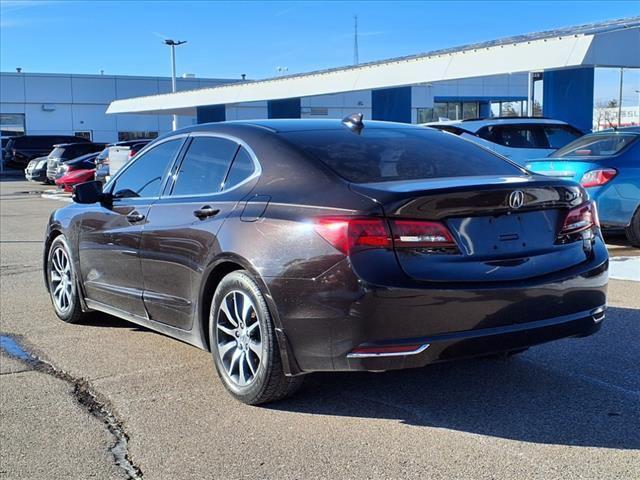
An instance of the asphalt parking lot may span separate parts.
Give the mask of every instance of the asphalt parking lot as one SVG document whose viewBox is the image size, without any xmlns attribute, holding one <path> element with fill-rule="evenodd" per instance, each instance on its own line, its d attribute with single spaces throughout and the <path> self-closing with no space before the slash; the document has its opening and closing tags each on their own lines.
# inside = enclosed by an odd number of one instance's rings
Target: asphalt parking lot
<svg viewBox="0 0 640 480">
<path fill-rule="evenodd" d="M 42 236 L 49 212 L 64 205 L 60 200 L 40 196 L 47 188 L 21 181 L 0 182 L 1 310 L 0 331 L 3 343 L 0 368 L 0 479 L 90 478 L 200 479 L 423 478 L 457 478 L 506 479 L 559 478 L 640 479 L 640 281 L 611 279 L 607 320 L 599 334 L 583 339 L 569 339 L 534 348 L 513 359 L 474 360 L 438 365 L 419 370 L 373 374 L 313 374 L 295 398 L 265 407 L 249 407 L 231 399 L 217 379 L 208 353 L 104 314 L 83 325 L 67 325 L 56 319 L 43 284 L 41 269 Z M 627 247 L 622 237 L 610 237 L 609 241 L 615 278 L 634 278 L 640 251 Z"/>
</svg>

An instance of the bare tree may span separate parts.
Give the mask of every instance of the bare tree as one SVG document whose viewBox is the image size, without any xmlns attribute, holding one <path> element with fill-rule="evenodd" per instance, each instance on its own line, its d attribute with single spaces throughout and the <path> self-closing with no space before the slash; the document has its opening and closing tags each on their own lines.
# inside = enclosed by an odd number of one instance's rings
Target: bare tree
<svg viewBox="0 0 640 480">
<path fill-rule="evenodd" d="M 606 101 L 598 101 L 596 104 L 595 111 L 596 129 L 598 130 L 610 128 L 617 125 L 617 117 L 612 109 L 617 108 L 618 101 L 614 99 Z"/>
</svg>

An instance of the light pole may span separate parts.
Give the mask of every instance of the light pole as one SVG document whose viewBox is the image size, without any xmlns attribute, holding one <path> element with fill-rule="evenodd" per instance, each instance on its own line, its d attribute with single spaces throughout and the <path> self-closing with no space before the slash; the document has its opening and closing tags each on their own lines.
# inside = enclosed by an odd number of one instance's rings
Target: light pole
<svg viewBox="0 0 640 480">
<path fill-rule="evenodd" d="M 175 93 L 176 91 L 176 72 L 175 51 L 175 47 L 184 44 L 188 42 L 184 41 L 175 41 L 171 39 L 165 39 L 164 42 L 167 45 L 171 47 L 172 76 L 172 92 Z M 173 113 L 172 120 L 172 130 L 177 130 L 177 115 Z"/>
<path fill-rule="evenodd" d="M 617 127 L 620 128 L 621 126 L 622 108 L 623 86 L 623 80 L 624 70 L 621 66 L 620 71 L 620 81 L 619 90 L 618 111 L 618 120 Z"/>
</svg>

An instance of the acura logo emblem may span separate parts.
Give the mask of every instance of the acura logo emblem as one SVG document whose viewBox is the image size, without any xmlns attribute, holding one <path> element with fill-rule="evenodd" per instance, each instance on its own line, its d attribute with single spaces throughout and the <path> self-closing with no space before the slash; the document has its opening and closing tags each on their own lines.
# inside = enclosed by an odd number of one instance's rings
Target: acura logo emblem
<svg viewBox="0 0 640 480">
<path fill-rule="evenodd" d="M 509 206 L 513 209 L 518 209 L 522 207 L 524 203 L 524 192 L 519 190 L 517 190 L 510 193 L 508 200 Z"/>
</svg>

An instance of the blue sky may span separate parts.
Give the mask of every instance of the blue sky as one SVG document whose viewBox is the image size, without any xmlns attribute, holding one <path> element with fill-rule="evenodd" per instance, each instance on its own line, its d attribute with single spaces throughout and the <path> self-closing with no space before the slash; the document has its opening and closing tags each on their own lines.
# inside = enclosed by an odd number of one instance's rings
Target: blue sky
<svg viewBox="0 0 640 480">
<path fill-rule="evenodd" d="M 161 39 L 168 37 L 189 40 L 178 52 L 178 73 L 194 73 L 201 77 L 239 77 L 242 72 L 255 79 L 275 76 L 277 66 L 287 67 L 289 73 L 346 65 L 353 60 L 353 14 L 359 17 L 361 62 L 421 52 L 560 27 L 640 15 L 640 1 L 607 1 L 525 2 L 504 1 L 484 2 L 393 2 L 389 1 L 361 2 L 295 2 L 121 1 L 0 1 L 0 69 L 8 72 L 19 66 L 30 72 L 93 73 L 144 75 L 166 75 L 170 73 L 169 54 Z M 629 81 L 633 82 L 635 74 L 630 73 Z"/>
</svg>

